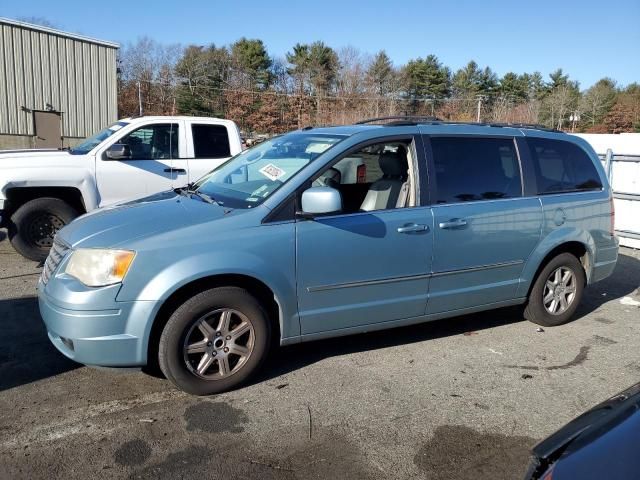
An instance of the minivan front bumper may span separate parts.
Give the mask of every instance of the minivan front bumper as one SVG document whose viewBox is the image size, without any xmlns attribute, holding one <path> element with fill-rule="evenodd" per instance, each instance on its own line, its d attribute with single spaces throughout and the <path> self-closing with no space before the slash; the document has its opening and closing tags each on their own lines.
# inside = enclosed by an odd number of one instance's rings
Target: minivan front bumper
<svg viewBox="0 0 640 480">
<path fill-rule="evenodd" d="M 142 366 L 147 363 L 147 350 L 150 325 L 155 313 L 155 302 L 144 301 L 122 302 L 114 301 L 117 290 L 107 289 L 105 293 L 113 296 L 113 300 L 108 306 L 104 300 L 90 304 L 78 302 L 71 305 L 51 295 L 48 288 L 52 283 L 65 283 L 53 278 L 46 286 L 40 281 L 38 285 L 39 308 L 50 339 L 54 346 L 67 357 L 77 362 L 89 365 L 112 367 L 125 367 Z M 69 298 L 78 296 L 78 292 L 69 291 Z M 57 294 L 61 290 L 60 285 L 56 285 Z"/>
</svg>

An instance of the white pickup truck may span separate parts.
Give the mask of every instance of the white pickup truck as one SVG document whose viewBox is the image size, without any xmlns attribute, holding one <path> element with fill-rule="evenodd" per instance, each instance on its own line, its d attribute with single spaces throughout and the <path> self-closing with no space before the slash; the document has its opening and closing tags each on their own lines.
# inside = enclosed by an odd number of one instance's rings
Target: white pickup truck
<svg viewBox="0 0 640 480">
<path fill-rule="evenodd" d="M 122 119 L 68 150 L 24 150 L 0 151 L 0 226 L 7 227 L 10 240 L 14 248 L 25 257 L 37 261 L 45 259 L 56 232 L 79 215 L 97 208 L 183 186 L 196 180 L 242 150 L 240 134 L 236 124 L 229 120 L 194 117 L 159 116 Z"/>
</svg>

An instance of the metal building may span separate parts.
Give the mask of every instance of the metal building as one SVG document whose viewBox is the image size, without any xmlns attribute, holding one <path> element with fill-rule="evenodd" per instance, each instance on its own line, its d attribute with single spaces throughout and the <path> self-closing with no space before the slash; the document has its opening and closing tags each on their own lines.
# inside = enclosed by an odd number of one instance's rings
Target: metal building
<svg viewBox="0 0 640 480">
<path fill-rule="evenodd" d="M 117 101 L 116 56 L 118 44 L 0 17 L 0 149 L 13 148 L 52 148 L 71 145 L 103 128 L 117 119 Z"/>
</svg>

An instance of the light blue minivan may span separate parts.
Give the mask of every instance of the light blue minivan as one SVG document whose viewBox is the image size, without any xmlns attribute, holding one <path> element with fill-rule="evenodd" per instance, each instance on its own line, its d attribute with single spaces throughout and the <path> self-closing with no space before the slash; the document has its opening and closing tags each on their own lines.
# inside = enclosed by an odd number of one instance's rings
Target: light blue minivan
<svg viewBox="0 0 640 480">
<path fill-rule="evenodd" d="M 236 156 L 192 185 L 82 216 L 58 233 L 38 285 L 40 310 L 52 342 L 65 356 L 85 364 L 118 367 L 157 365 L 178 388 L 194 394 L 210 394 L 236 387 L 259 368 L 273 344 L 283 345 L 411 324 L 522 303 L 526 319 L 549 327 L 567 322 L 575 312 L 586 285 L 608 277 L 616 266 L 618 247 L 613 228 L 612 192 L 595 151 L 581 138 L 528 125 L 464 124 L 396 116 L 350 126 L 304 129 L 271 139 Z"/>
</svg>

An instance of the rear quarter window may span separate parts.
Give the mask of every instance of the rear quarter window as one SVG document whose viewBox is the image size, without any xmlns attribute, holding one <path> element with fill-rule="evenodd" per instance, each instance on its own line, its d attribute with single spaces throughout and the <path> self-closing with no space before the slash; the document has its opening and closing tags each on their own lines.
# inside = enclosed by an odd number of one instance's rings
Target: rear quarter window
<svg viewBox="0 0 640 480">
<path fill-rule="evenodd" d="M 230 151 L 229 138 L 226 126 L 220 125 L 195 124 L 191 126 L 194 146 L 194 155 L 195 159 L 202 158 L 210 159 L 215 158 L 225 158 L 231 156 Z"/>
<path fill-rule="evenodd" d="M 570 142 L 548 139 L 528 138 L 527 141 L 531 154 L 532 161 L 535 169 L 538 194 L 546 194 L 581 191 L 598 190 L 602 189 L 602 184 L 596 168 L 587 153 L 577 145 Z"/>
</svg>

